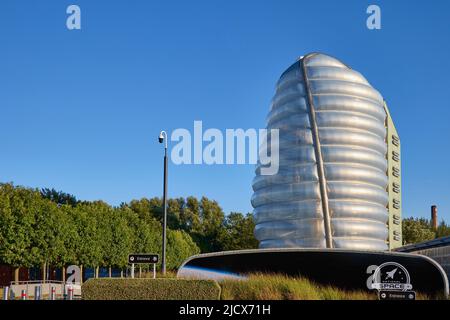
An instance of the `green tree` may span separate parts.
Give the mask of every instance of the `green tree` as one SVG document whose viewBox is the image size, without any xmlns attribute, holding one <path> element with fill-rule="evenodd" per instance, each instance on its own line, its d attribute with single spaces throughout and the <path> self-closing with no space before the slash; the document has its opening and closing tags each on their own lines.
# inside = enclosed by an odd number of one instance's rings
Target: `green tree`
<svg viewBox="0 0 450 320">
<path fill-rule="evenodd" d="M 133 231 L 135 236 L 132 248 L 128 253 L 155 253 L 161 255 L 162 245 L 162 230 L 161 221 L 154 219 L 153 216 L 158 219 L 162 217 L 155 213 L 158 207 L 161 203 L 160 199 L 156 198 L 144 199 L 132 201 L 129 205 L 122 205 L 121 208 L 126 215 L 129 226 Z M 167 234 L 167 268 L 172 270 L 178 268 L 181 263 L 190 256 L 200 252 L 199 248 L 189 235 L 182 230 L 173 230 L 168 227 Z M 178 215 L 184 205 L 184 200 L 178 199 L 169 199 L 169 209 L 168 211 Z M 145 212 L 151 211 L 150 220 Z"/>
<path fill-rule="evenodd" d="M 72 212 L 76 209 L 69 205 L 63 205 L 59 208 L 63 215 L 62 219 L 64 238 L 63 236 L 65 252 L 64 250 L 59 258 L 61 260 L 55 264 L 62 268 L 62 280 L 65 281 L 65 267 L 69 265 L 75 264 L 79 264 L 80 259 L 78 255 L 79 251 L 78 250 L 84 240 L 81 237 L 78 231 L 77 220 L 76 213 Z"/>
<path fill-rule="evenodd" d="M 76 243 L 74 247 L 77 259 L 77 264 L 81 266 L 96 267 L 100 265 L 104 262 L 104 249 L 107 239 L 105 239 L 105 233 L 100 229 L 96 212 L 103 205 L 99 205 L 87 203 L 83 203 L 76 206 L 72 211 L 72 217 L 76 231 L 79 237 L 79 242 Z"/>
<path fill-rule="evenodd" d="M 126 267 L 128 253 L 161 253 L 162 215 L 162 199 L 157 197 L 148 199 L 132 200 L 129 204 L 124 203 L 115 208 L 102 201 L 79 201 L 72 195 L 52 189 L 33 189 L 18 187 L 11 184 L 0 184 L 0 262 L 9 264 L 17 268 L 49 265 L 63 268 L 69 264 L 98 268 L 103 267 Z M 253 248 L 257 246 L 257 242 L 253 235 L 254 223 L 251 214 L 232 213 L 226 217 L 218 203 L 205 197 L 199 200 L 194 197 L 168 199 L 168 224 L 167 239 L 168 243 L 167 260 L 169 269 L 177 268 L 187 257 L 200 252 Z"/>
<path fill-rule="evenodd" d="M 137 200 L 133 200 L 128 204 L 123 205 L 120 207 L 127 207 L 137 213 L 141 219 L 143 219 L 147 222 L 152 222 L 153 219 L 162 223 L 163 219 L 163 214 L 162 199 L 155 197 L 150 199 L 144 198 Z M 167 224 L 168 228 L 175 229 L 181 228 L 180 221 L 180 213 L 184 210 L 185 202 L 184 198 L 178 198 L 174 199 L 168 199 L 167 204 Z"/>
<path fill-rule="evenodd" d="M 167 239 L 167 268 L 172 270 L 176 270 L 187 258 L 193 255 L 200 253 L 200 250 L 196 244 L 192 239 L 185 231 L 179 230 L 168 230 Z"/>
<path fill-rule="evenodd" d="M 154 201 L 150 201 L 152 200 L 145 198 L 143 198 L 139 200 L 133 200 L 128 204 L 123 205 L 120 207 L 125 208 L 129 208 L 138 215 L 139 219 L 149 222 L 156 220 L 156 219 L 153 213 L 155 205 Z M 160 203 L 158 203 L 159 207 Z"/>
<path fill-rule="evenodd" d="M 35 222 L 37 203 L 39 199 L 39 194 L 32 190 L 21 187 L 16 187 L 11 183 L 7 184 L 0 184 L 0 261 L 15 267 L 15 280 L 18 281 L 19 267 L 32 267 L 35 260 L 32 250 L 32 239 L 34 231 L 33 227 Z"/>
<path fill-rule="evenodd" d="M 180 197 L 178 198 L 172 199 L 168 199 L 168 226 L 172 229 L 182 229 L 182 223 L 180 219 L 183 214 L 184 209 L 185 211 L 186 202 L 184 198 Z"/>
<path fill-rule="evenodd" d="M 64 204 L 72 206 L 76 206 L 79 202 L 74 195 L 55 190 L 56 189 L 43 188 L 40 192 L 43 198 L 45 198 L 59 205 L 64 205 Z"/>
<path fill-rule="evenodd" d="M 404 245 L 413 244 L 425 241 L 434 239 L 436 235 L 434 231 L 431 228 L 431 226 L 428 220 L 421 218 L 420 219 L 410 217 L 412 218 L 403 219 L 402 224 L 402 229 L 403 243 Z"/>
<path fill-rule="evenodd" d="M 189 200 L 191 200 L 191 204 L 195 206 L 198 204 L 198 208 L 194 207 L 197 211 L 190 211 L 189 214 L 191 214 L 190 221 L 193 224 L 188 227 L 184 226 L 183 229 L 190 229 L 189 233 L 202 252 L 206 252 L 221 251 L 222 249 L 219 238 L 221 233 L 221 229 L 224 219 L 224 214 L 221 208 L 216 201 L 210 200 L 206 197 L 202 197 L 200 202 L 192 201 L 192 199 L 188 199 L 188 211 L 189 209 Z"/>
<path fill-rule="evenodd" d="M 249 213 L 245 216 L 243 214 L 235 212 L 231 212 L 225 219 L 220 236 L 220 240 L 221 246 L 223 250 L 230 250 L 253 249 L 258 247 L 258 242 L 254 235 L 254 231 L 255 223 L 253 217 L 253 215 Z"/>
<path fill-rule="evenodd" d="M 33 222 L 33 231 L 31 235 L 31 255 L 33 258 L 33 265 L 38 266 L 38 265 L 42 266 L 43 273 L 42 277 L 45 281 L 45 272 L 48 265 L 51 265 L 61 267 L 65 264 L 65 259 L 67 255 L 67 251 L 65 239 L 66 235 L 67 222 L 64 211 L 60 210 L 56 204 L 45 198 L 38 197 L 36 200 L 34 213 L 35 215 Z"/>
<path fill-rule="evenodd" d="M 450 226 L 446 224 L 444 220 L 442 220 L 439 225 L 436 231 L 436 238 L 444 237 L 449 236 L 450 236 Z"/>
<path fill-rule="evenodd" d="M 201 220 L 200 222 L 200 204 L 197 198 L 191 196 L 186 199 L 185 204 L 183 209 L 180 213 L 180 228 L 184 230 L 189 233 L 194 232 L 198 232 L 200 229 Z"/>
<path fill-rule="evenodd" d="M 110 224 L 112 239 L 111 237 L 111 242 L 108 243 L 109 248 L 108 249 L 110 256 L 109 266 L 113 266 L 121 268 L 125 268 L 128 263 L 128 255 L 134 251 L 133 247 L 136 242 L 134 238 L 135 238 L 135 232 L 128 223 L 127 214 L 126 210 L 120 209 L 115 209 L 110 218 Z"/>
</svg>

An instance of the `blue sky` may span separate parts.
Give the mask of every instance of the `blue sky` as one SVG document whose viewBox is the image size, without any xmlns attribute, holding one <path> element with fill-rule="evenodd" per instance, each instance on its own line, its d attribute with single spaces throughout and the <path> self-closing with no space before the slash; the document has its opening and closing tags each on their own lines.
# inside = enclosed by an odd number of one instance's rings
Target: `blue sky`
<svg viewBox="0 0 450 320">
<path fill-rule="evenodd" d="M 335 56 L 362 73 L 387 101 L 402 141 L 403 191 L 403 216 L 429 216 L 431 203 L 438 205 L 439 215 L 450 221 L 449 117 L 450 29 L 450 1 L 333 1 L 174 1 L 2 0 L 0 8 L 0 180 L 33 187 L 51 187 L 71 193 L 84 200 L 102 199 L 114 205 L 134 198 L 160 196 L 162 192 L 162 147 L 156 142 L 160 129 L 193 128 L 193 120 L 202 120 L 204 128 L 263 128 L 275 83 L 282 71 L 300 56 L 315 50 Z M 218 201 L 225 211 L 250 211 L 251 183 L 254 174 L 252 165 L 171 165 L 169 169 L 169 196 L 204 195 Z M 66 27 L 66 7 L 71 4 L 79 5 L 82 12 L 82 30 L 69 31 Z M 369 4 L 378 4 L 382 11 L 382 30 L 366 29 L 366 9 Z"/>
</svg>

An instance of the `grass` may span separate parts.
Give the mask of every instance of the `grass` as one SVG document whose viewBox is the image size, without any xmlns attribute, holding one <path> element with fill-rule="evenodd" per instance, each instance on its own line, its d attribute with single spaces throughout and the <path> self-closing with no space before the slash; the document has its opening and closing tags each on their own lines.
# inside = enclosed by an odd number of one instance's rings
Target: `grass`
<svg viewBox="0 0 450 320">
<path fill-rule="evenodd" d="M 319 285 L 307 279 L 299 277 L 292 277 L 276 274 L 269 275 L 267 274 L 252 274 L 245 280 L 226 280 L 219 282 L 221 289 L 221 299 L 224 300 L 378 300 L 378 296 L 376 292 L 362 291 L 348 291 L 329 286 Z M 416 296 L 416 300 L 445 299 L 445 297 L 431 297 L 419 293 Z"/>
<path fill-rule="evenodd" d="M 307 279 L 290 277 L 276 274 L 271 275 L 263 274 L 255 274 L 250 276 L 245 280 L 224 280 L 219 283 L 222 289 L 221 295 L 221 299 L 226 300 L 320 300 L 378 300 L 377 294 L 364 291 L 347 291 L 328 286 L 322 286 L 312 282 Z"/>
</svg>

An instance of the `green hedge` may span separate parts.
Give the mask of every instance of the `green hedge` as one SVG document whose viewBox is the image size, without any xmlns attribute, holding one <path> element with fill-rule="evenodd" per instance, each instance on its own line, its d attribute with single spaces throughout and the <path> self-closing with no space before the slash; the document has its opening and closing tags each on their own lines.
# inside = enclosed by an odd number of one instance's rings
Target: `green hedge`
<svg viewBox="0 0 450 320">
<path fill-rule="evenodd" d="M 303 278 L 293 278 L 281 275 L 252 275 L 246 281 L 238 280 L 226 280 L 218 282 L 211 280 L 193 280 L 170 278 L 148 279 L 131 279 L 111 278 L 89 279 L 82 287 L 82 299 L 87 300 L 214 300 L 218 299 L 227 300 L 354 300 L 377 300 L 377 294 L 373 292 L 359 291 L 347 291 L 327 286 L 321 286 Z M 418 294 L 417 300 L 442 299 L 444 297 L 434 297 Z"/>
<path fill-rule="evenodd" d="M 90 279 L 82 285 L 82 299 L 85 300 L 216 300 L 220 298 L 220 288 L 216 281 L 210 280 L 163 279 L 138 279 L 104 278 L 98 278 L 96 279 Z"/>
</svg>

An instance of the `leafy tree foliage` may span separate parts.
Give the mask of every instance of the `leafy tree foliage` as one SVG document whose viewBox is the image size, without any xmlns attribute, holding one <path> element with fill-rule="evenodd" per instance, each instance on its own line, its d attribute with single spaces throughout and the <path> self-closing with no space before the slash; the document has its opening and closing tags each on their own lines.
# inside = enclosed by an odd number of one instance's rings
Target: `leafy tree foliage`
<svg viewBox="0 0 450 320">
<path fill-rule="evenodd" d="M 450 226 L 445 223 L 446 222 L 442 220 L 439 225 L 436 231 L 436 237 L 438 238 L 443 237 L 450 236 Z"/>
<path fill-rule="evenodd" d="M 175 269 L 179 267 L 183 262 L 186 258 L 192 255 L 200 253 L 200 250 L 189 235 L 185 231 L 179 230 L 169 230 L 167 237 L 167 252 L 169 253 L 167 261 L 167 269 Z"/>
<path fill-rule="evenodd" d="M 402 229 L 403 245 L 412 244 L 434 239 L 436 237 L 436 233 L 432 229 L 430 222 L 426 219 L 422 218 L 413 218 L 409 218 L 403 219 L 402 224 Z"/>
<path fill-rule="evenodd" d="M 64 192 L 55 190 L 56 189 L 42 188 L 40 192 L 43 198 L 49 199 L 53 202 L 57 203 L 58 205 L 62 205 L 66 204 L 71 206 L 75 206 L 79 203 L 75 196 L 72 195 Z"/>
<path fill-rule="evenodd" d="M 118 207 L 113 207 L 102 201 L 79 201 L 72 195 L 52 189 L 30 189 L 9 183 L 0 185 L 0 262 L 16 267 L 48 266 L 63 267 L 73 263 L 87 267 L 112 267 L 125 268 L 128 264 L 127 258 L 130 253 L 161 253 L 162 217 L 162 198 L 133 200 Z M 251 214 L 232 213 L 226 216 L 217 202 L 204 197 L 199 200 L 194 197 L 168 199 L 167 264 L 168 269 L 175 269 L 189 256 L 202 252 L 253 248 L 257 247 L 257 242 L 253 235 L 254 222 Z"/>
<path fill-rule="evenodd" d="M 232 212 L 226 217 L 220 238 L 223 250 L 236 250 L 256 248 L 258 247 L 258 242 L 253 234 L 255 223 L 253 217 L 253 215 L 249 213 L 244 216 L 242 213 Z"/>
<path fill-rule="evenodd" d="M 31 240 L 31 250 L 33 257 L 33 265 L 50 263 L 55 266 L 61 266 L 65 264 L 64 258 L 67 254 L 64 240 L 67 226 L 65 217 L 62 211 L 60 211 L 55 203 L 39 197 L 36 200 L 36 205 L 34 215 L 33 232 L 28 236 Z"/>
<path fill-rule="evenodd" d="M 173 230 L 181 230 L 189 234 L 201 251 L 204 252 L 257 248 L 257 241 L 254 237 L 253 233 L 254 227 L 254 222 L 251 214 L 247 214 L 245 217 L 240 213 L 232 213 L 228 216 L 225 216 L 224 212 L 216 201 L 203 197 L 199 200 L 192 196 L 185 199 L 183 198 L 169 199 L 167 215 L 168 227 Z M 155 222 L 162 223 L 162 198 L 153 198 L 149 199 L 143 198 L 139 200 L 133 200 L 128 204 L 122 204 L 122 208 L 128 208 L 135 212 L 142 219 L 144 219 L 150 223 Z"/>
<path fill-rule="evenodd" d="M 36 261 L 36 250 L 32 250 L 32 238 L 31 236 L 34 232 L 35 219 L 37 210 L 37 203 L 40 197 L 38 193 L 21 187 L 14 188 L 13 184 L 0 184 L 0 260 L 15 267 L 25 266 L 30 267 L 34 265 Z"/>
<path fill-rule="evenodd" d="M 60 197 L 46 197 L 39 190 L 15 186 L 11 184 L 0 184 L 0 263 L 5 263 L 15 267 L 27 267 L 47 265 L 62 267 L 73 263 L 89 267 L 126 267 L 128 254 L 138 252 L 161 253 L 161 225 L 155 217 L 154 207 L 158 205 L 157 197 L 151 201 L 141 200 L 142 206 L 135 202 L 117 207 L 112 207 L 103 201 L 81 202 L 61 201 Z M 168 268 L 177 268 L 188 256 L 199 253 L 199 248 L 185 231 L 168 229 Z M 147 213 L 144 208 L 152 208 Z"/>
</svg>

